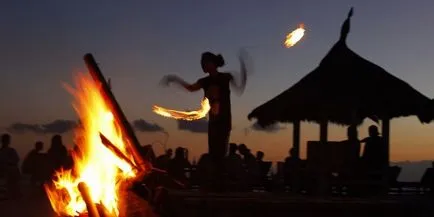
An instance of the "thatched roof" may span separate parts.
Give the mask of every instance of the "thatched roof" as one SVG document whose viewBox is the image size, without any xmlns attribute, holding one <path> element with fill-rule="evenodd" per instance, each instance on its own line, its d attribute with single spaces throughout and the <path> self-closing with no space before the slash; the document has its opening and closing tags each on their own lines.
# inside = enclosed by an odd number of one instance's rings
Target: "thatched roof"
<svg viewBox="0 0 434 217">
<path fill-rule="evenodd" d="M 366 117 L 391 118 L 406 116 L 417 115 L 422 122 L 427 122 L 431 121 L 431 116 L 423 114 L 430 102 L 428 98 L 403 81 L 387 72 L 382 68 L 356 54 L 346 45 L 346 38 L 349 32 L 352 13 L 352 8 L 342 27 L 340 38 L 320 63 L 319 66 L 286 91 L 255 109 L 248 115 L 249 119 L 256 118 L 259 124 L 263 126 L 278 122 L 310 121 L 318 123 L 325 119 L 333 123 L 348 125 L 356 122 L 360 124 Z"/>
</svg>

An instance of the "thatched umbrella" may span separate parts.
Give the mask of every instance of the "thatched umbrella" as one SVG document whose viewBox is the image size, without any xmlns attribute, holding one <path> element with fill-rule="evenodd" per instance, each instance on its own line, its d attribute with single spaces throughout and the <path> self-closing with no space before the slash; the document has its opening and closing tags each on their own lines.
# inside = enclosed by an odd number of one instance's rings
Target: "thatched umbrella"
<svg viewBox="0 0 434 217">
<path fill-rule="evenodd" d="M 350 19 L 353 12 L 352 7 L 347 18 L 342 26 L 340 38 L 320 63 L 319 66 L 286 91 L 255 109 L 248 115 L 249 119 L 256 118 L 258 123 L 262 126 L 270 125 L 276 122 L 294 122 L 294 133 L 299 133 L 299 121 L 306 121 L 315 122 L 321 125 L 321 141 L 327 141 L 327 122 L 343 125 L 360 124 L 367 116 L 375 120 L 374 116 L 383 121 L 383 136 L 388 144 L 389 132 L 389 119 L 398 117 L 417 115 L 422 123 L 431 121 L 431 115 L 426 114 L 427 107 L 431 100 L 400 79 L 388 73 L 384 69 L 361 57 L 347 47 L 346 40 L 350 27 Z M 294 135 L 294 147 L 299 145 L 299 135 Z"/>
</svg>

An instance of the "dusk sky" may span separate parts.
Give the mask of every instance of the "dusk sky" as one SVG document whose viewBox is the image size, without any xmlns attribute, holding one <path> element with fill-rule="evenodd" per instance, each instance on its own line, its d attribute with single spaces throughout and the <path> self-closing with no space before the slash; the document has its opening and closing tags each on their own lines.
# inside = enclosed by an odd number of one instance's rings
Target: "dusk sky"
<svg viewBox="0 0 434 217">
<path fill-rule="evenodd" d="M 168 147 L 182 146 L 189 148 L 192 157 L 207 150 L 206 133 L 196 133 L 179 129 L 176 121 L 158 116 L 152 112 L 152 105 L 156 104 L 176 109 L 197 108 L 203 95 L 202 91 L 192 94 L 175 87 L 165 88 L 157 85 L 165 74 L 177 74 L 191 83 L 205 75 L 200 68 L 200 54 L 206 50 L 224 55 L 227 64 L 222 70 L 239 70 L 239 64 L 236 56 L 239 49 L 246 46 L 253 61 L 253 71 L 248 80 L 246 91 L 242 96 L 232 95 L 233 129 L 231 141 L 246 143 L 253 151 L 264 150 L 267 160 L 281 160 L 286 156 L 292 142 L 292 125 L 282 125 L 282 129 L 272 133 L 254 130 L 246 134 L 246 129 L 253 124 L 246 119 L 250 111 L 288 88 L 316 67 L 324 56 L 339 38 L 340 28 L 351 6 L 355 6 L 347 41 L 350 48 L 360 55 L 384 68 L 392 74 L 404 80 L 431 99 L 434 95 L 434 31 L 432 27 L 434 2 L 430 0 L 366 0 L 362 1 L 338 0 L 321 1 L 317 0 L 290 1 L 272 0 L 235 0 L 107 1 L 3 1 L 0 8 L 1 45 L 0 67 L 2 77 L 0 84 L 0 95 L 3 103 L 0 109 L 0 126 L 5 129 L 13 123 L 34 124 L 46 124 L 59 119 L 76 120 L 76 115 L 71 105 L 73 98 L 63 87 L 63 83 L 73 84 L 73 77 L 79 72 L 86 72 L 83 55 L 89 52 L 93 54 L 105 76 L 111 78 L 114 93 L 128 118 L 132 121 L 141 119 L 165 129 L 170 135 Z M 416 160 L 430 160 L 434 158 L 434 124 L 422 125 L 413 117 L 391 120 L 391 161 Z M 43 140 L 48 147 L 50 134 L 13 133 L 13 144 L 22 156 L 29 151 L 36 140 Z M 281 46 L 286 34 L 301 23 L 305 24 L 306 34 L 302 41 L 294 47 L 287 49 Z M 319 139 L 319 126 L 315 124 L 302 124 L 302 156 L 304 156 L 306 141 Z M 140 141 L 145 144 L 164 139 L 164 133 L 155 132 L 137 132 Z M 332 125 L 329 131 L 329 140 L 345 140 L 345 128 Z M 367 127 L 373 122 L 366 121 L 360 128 L 360 138 L 366 136 Z M 67 133 L 64 140 L 69 146 L 72 142 L 71 133 Z M 161 146 L 155 145 L 156 152 L 161 152 Z"/>
</svg>

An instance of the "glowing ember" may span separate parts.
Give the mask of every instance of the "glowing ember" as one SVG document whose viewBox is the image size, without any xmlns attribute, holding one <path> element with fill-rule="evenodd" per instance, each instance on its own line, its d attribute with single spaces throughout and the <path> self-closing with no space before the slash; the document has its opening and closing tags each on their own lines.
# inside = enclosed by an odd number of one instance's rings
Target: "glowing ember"
<svg viewBox="0 0 434 217">
<path fill-rule="evenodd" d="M 296 29 L 290 33 L 286 36 L 286 39 L 284 43 L 285 47 L 289 48 L 293 46 L 301 40 L 304 35 L 305 30 L 304 28 L 304 24 L 300 24 L 299 28 Z"/>
<path fill-rule="evenodd" d="M 201 108 L 195 111 L 179 111 L 167 109 L 159 106 L 154 105 L 153 107 L 153 111 L 158 114 L 165 117 L 190 121 L 197 120 L 205 117 L 209 111 L 210 110 L 210 106 L 208 98 L 204 98 L 201 103 Z"/>
<path fill-rule="evenodd" d="M 67 88 L 75 97 L 74 107 L 81 121 L 81 127 L 75 131 L 76 141 L 81 153 L 72 153 L 74 161 L 74 168 L 71 170 L 61 170 L 56 172 L 56 177 L 51 185 L 45 185 L 45 189 L 54 210 L 58 215 L 77 216 L 87 212 L 86 205 L 79 191 L 78 186 L 79 182 L 84 182 L 88 187 L 90 196 L 93 202 L 104 206 L 111 216 L 119 216 L 119 197 L 121 188 L 130 179 L 138 176 L 136 161 L 135 161 L 132 154 L 125 150 L 132 150 L 126 146 L 130 143 L 125 141 L 119 128 L 119 120 L 116 120 L 107 103 L 101 94 L 99 86 L 94 83 L 90 78 L 80 73 L 76 80 L 76 90 L 68 86 Z M 120 158 L 108 148 L 102 144 L 100 133 L 106 137 L 128 160 Z"/>
</svg>

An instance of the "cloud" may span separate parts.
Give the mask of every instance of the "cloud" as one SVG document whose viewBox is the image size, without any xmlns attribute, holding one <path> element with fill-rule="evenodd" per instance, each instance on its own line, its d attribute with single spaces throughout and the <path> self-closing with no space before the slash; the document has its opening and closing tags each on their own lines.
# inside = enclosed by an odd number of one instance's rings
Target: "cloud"
<svg viewBox="0 0 434 217">
<path fill-rule="evenodd" d="M 59 119 L 52 122 L 44 124 L 33 124 L 17 122 L 10 125 L 6 129 L 8 132 L 21 134 L 24 133 L 49 134 L 61 134 L 69 132 L 73 130 L 77 125 L 78 121 Z M 133 129 L 142 132 L 163 132 L 165 129 L 157 124 L 148 122 L 142 119 L 132 121 L 132 125 Z"/>
<path fill-rule="evenodd" d="M 164 128 L 155 123 L 151 123 L 146 121 L 147 120 L 139 119 L 138 120 L 134 120 L 132 123 L 132 127 L 136 130 L 142 132 L 163 132 L 164 130 Z"/>
<path fill-rule="evenodd" d="M 52 122 L 45 124 L 33 124 L 19 123 L 19 122 L 12 124 L 5 129 L 8 131 L 14 133 L 25 133 L 48 134 L 61 134 L 66 133 L 74 129 L 78 122 L 70 120 L 59 119 Z"/>
<path fill-rule="evenodd" d="M 260 126 L 256 121 L 255 123 L 250 126 L 250 129 L 257 131 L 267 132 L 268 133 L 275 133 L 281 130 L 286 129 L 286 127 L 281 126 L 278 124 L 276 124 L 270 125 L 264 128 Z"/>
<path fill-rule="evenodd" d="M 208 131 L 208 121 L 205 119 L 199 119 L 201 120 L 191 121 L 177 120 L 178 128 L 179 130 L 184 131 L 188 131 L 194 133 L 207 133 Z"/>
</svg>

